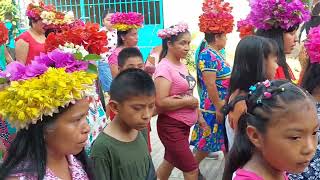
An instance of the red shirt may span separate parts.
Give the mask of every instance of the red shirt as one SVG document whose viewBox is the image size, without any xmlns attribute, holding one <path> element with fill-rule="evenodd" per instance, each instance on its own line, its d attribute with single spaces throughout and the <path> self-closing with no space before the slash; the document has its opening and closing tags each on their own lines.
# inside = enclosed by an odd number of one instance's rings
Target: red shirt
<svg viewBox="0 0 320 180">
<path fill-rule="evenodd" d="M 273 79 L 278 80 L 283 80 L 287 79 L 284 72 L 283 68 L 280 66 L 279 65 L 276 71 L 275 78 Z M 292 81 L 295 81 L 296 79 L 293 73 L 292 72 L 291 68 L 288 66 L 288 70 Z"/>
<path fill-rule="evenodd" d="M 20 38 L 29 44 L 29 48 L 28 55 L 26 61 L 26 65 L 31 63 L 35 56 L 39 56 L 41 52 L 45 52 L 45 45 L 44 43 L 40 43 L 36 41 L 28 31 L 27 31 L 23 33 L 18 37 L 16 39 L 17 42 Z"/>
</svg>

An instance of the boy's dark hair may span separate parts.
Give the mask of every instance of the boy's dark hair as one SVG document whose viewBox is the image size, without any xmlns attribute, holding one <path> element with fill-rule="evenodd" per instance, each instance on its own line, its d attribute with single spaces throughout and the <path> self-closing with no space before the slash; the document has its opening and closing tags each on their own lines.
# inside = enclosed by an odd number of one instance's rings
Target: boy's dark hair
<svg viewBox="0 0 320 180">
<path fill-rule="evenodd" d="M 240 117 L 237 128 L 233 146 L 227 157 L 223 176 L 223 180 L 232 180 L 233 173 L 239 168 L 243 167 L 251 158 L 255 150 L 255 147 L 250 140 L 247 134 L 246 130 L 249 125 L 253 126 L 262 134 L 266 133 L 266 129 L 268 125 L 273 118 L 275 113 L 278 115 L 282 114 L 283 115 L 290 113 L 288 108 L 288 104 L 294 104 L 298 102 L 302 102 L 307 101 L 314 103 L 314 102 L 310 94 L 292 83 L 285 80 L 276 80 L 269 83 L 271 84 L 265 82 L 256 84 L 252 89 L 253 89 L 248 95 L 245 100 L 247 105 L 247 112 Z M 266 97 L 265 93 L 269 93 L 271 96 Z"/>
<path fill-rule="evenodd" d="M 143 63 L 143 57 L 139 49 L 135 47 L 127 47 L 129 48 L 125 48 L 120 51 L 118 55 L 118 65 L 119 67 L 123 67 L 126 62 L 128 58 L 133 57 L 140 57 L 142 60 Z"/>
<path fill-rule="evenodd" d="M 115 78 L 112 82 L 110 90 L 110 99 L 118 102 L 121 103 L 127 100 L 132 97 L 143 96 L 154 96 L 155 94 L 155 86 L 153 81 L 149 74 L 139 69 L 128 69 L 121 72 Z"/>
</svg>

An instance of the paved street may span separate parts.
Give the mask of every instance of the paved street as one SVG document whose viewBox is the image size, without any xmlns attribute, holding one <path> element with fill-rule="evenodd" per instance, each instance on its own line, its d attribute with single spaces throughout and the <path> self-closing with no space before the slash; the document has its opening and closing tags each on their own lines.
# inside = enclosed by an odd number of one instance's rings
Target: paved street
<svg viewBox="0 0 320 180">
<path fill-rule="evenodd" d="M 208 180 L 221 180 L 222 178 L 222 174 L 224 165 L 223 154 L 221 153 L 219 160 L 207 159 L 204 160 L 200 165 L 200 169 L 202 173 L 206 178 Z M 153 118 L 151 122 L 152 132 L 151 130 L 152 151 L 152 157 L 156 170 L 158 166 L 159 166 L 163 159 L 164 152 L 164 148 L 161 142 L 158 137 L 157 133 L 156 124 L 156 118 Z M 170 178 L 170 180 L 181 180 L 183 179 L 183 175 L 181 171 L 176 169 L 175 168 Z"/>
</svg>

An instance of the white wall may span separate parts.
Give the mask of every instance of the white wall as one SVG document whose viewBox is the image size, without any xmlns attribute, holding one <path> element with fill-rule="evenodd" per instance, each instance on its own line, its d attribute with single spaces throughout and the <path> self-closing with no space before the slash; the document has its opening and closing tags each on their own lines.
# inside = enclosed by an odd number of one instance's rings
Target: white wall
<svg viewBox="0 0 320 180">
<path fill-rule="evenodd" d="M 168 27 L 182 21 L 188 23 L 191 32 L 198 37 L 193 40 L 193 44 L 199 44 L 199 43 L 203 37 L 203 33 L 199 32 L 198 22 L 199 22 L 198 18 L 202 13 L 202 4 L 203 0 L 163 0 L 164 27 Z M 233 59 L 233 55 L 237 44 L 240 40 L 238 32 L 236 32 L 236 22 L 241 18 L 245 18 L 247 14 L 248 14 L 250 10 L 248 0 L 224 0 L 230 3 L 233 8 L 232 12 L 235 19 L 234 27 L 234 31 L 228 35 L 228 40 L 226 48 L 229 60 Z"/>
</svg>

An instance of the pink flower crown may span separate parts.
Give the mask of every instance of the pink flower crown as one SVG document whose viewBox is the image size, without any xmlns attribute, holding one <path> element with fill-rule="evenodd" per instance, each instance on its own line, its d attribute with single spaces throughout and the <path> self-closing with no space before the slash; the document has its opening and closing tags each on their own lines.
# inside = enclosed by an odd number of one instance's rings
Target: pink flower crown
<svg viewBox="0 0 320 180">
<path fill-rule="evenodd" d="M 176 25 L 175 25 L 172 27 L 161 30 L 158 31 L 158 37 L 160 37 L 162 39 L 166 39 L 172 37 L 170 36 L 175 36 L 179 34 L 180 33 L 188 31 L 188 25 L 185 23 L 180 23 Z"/>
<path fill-rule="evenodd" d="M 307 37 L 307 41 L 305 43 L 305 47 L 308 54 L 310 58 L 310 63 L 315 64 L 320 64 L 320 26 L 312 28 L 311 28 Z"/>
<path fill-rule="evenodd" d="M 290 28 L 310 19 L 310 12 L 305 4 L 300 0 L 291 0 L 290 2 L 286 0 L 251 0 L 250 4 L 251 10 L 249 16 L 251 23 L 255 25 L 257 29 L 269 30 L 273 28 L 280 28 L 286 30 L 290 29 Z"/>
<path fill-rule="evenodd" d="M 142 27 L 143 25 L 144 18 L 142 14 L 134 12 L 124 13 L 116 12 L 118 13 L 114 13 L 111 18 L 111 23 L 114 29 L 118 30 L 119 31 L 127 31 L 131 29 L 137 29 Z"/>
</svg>

